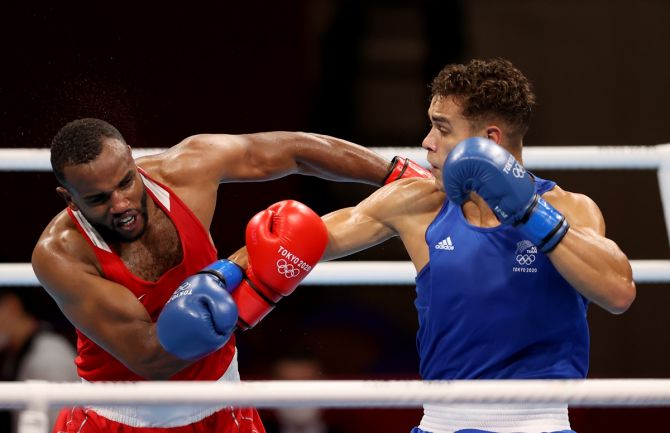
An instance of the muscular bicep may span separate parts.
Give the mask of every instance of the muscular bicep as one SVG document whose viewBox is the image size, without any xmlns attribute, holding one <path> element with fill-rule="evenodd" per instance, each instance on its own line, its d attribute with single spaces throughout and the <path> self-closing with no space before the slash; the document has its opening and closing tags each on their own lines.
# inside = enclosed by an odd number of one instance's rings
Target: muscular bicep
<svg viewBox="0 0 670 433">
<path fill-rule="evenodd" d="M 366 206 L 360 206 L 341 209 L 321 217 L 329 230 L 329 243 L 322 260 L 329 260 L 349 255 L 376 245 L 396 235 L 395 230 L 383 223 L 372 214 L 366 211 Z"/>
<path fill-rule="evenodd" d="M 56 302 L 69 321 L 89 338 L 137 374 L 146 377 L 157 376 L 166 378 L 188 364 L 179 360 L 164 352 L 155 335 L 155 327 L 147 311 L 130 290 L 118 284 L 105 279 L 94 273 L 85 265 L 44 249 L 37 248 L 33 255 L 33 267 L 40 282 Z"/>
<path fill-rule="evenodd" d="M 355 207 L 342 209 L 322 217 L 328 228 L 330 237 L 324 260 L 346 256 L 373 246 L 395 236 L 401 236 L 409 253 L 418 256 L 414 249 L 426 248 L 423 236 L 426 226 L 434 217 L 444 199 L 444 194 L 436 190 L 435 183 L 431 180 L 414 178 L 394 182 L 379 189 Z"/>
<path fill-rule="evenodd" d="M 188 171 L 190 175 L 209 182 L 256 181 L 275 179 L 294 173 L 317 176 L 324 179 L 336 181 L 354 181 L 368 183 L 377 186 L 387 171 L 388 163 L 383 157 L 359 145 L 335 137 L 299 132 L 274 131 L 260 133 L 237 135 L 206 134 L 189 137 L 170 151 L 174 161 L 178 160 L 181 168 Z"/>
<path fill-rule="evenodd" d="M 174 148 L 173 154 L 179 161 L 180 169 L 197 178 L 202 178 L 215 183 L 234 181 L 250 181 L 275 179 L 298 171 L 298 167 L 295 156 L 296 151 L 292 138 L 297 134 L 291 133 L 274 132 L 240 135 L 210 134 L 202 134 L 188 138 Z"/>
</svg>

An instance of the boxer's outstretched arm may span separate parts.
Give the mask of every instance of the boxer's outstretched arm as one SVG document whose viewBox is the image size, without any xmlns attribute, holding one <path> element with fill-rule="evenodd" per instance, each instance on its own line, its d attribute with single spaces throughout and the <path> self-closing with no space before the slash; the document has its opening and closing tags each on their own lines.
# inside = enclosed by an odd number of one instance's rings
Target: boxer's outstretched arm
<svg viewBox="0 0 670 433">
<path fill-rule="evenodd" d="M 322 217 L 327 232 L 327 246 L 320 260 L 324 261 L 346 256 L 373 246 L 395 236 L 400 236 L 417 271 L 424 267 L 428 260 L 428 249 L 424 239 L 425 228 L 434 217 L 444 201 L 444 193 L 437 188 L 434 181 L 415 177 L 392 183 L 380 188 L 356 206 L 338 210 Z M 233 293 L 233 297 L 237 302 L 240 318 L 244 322 L 241 327 L 245 329 L 256 324 L 274 307 L 273 302 L 262 302 L 260 298 L 273 300 L 278 299 L 272 292 L 285 296 L 294 290 L 295 284 L 286 285 L 268 282 L 273 278 L 265 276 L 266 284 L 261 281 L 252 285 L 241 284 Z M 246 270 L 249 280 L 250 261 L 247 249 L 242 247 L 228 258 Z M 267 255 L 271 260 L 262 260 L 254 262 L 254 267 L 260 266 L 264 275 L 276 273 L 279 269 L 276 265 L 276 253 Z M 289 242 L 292 238 L 297 248 L 287 247 L 296 251 L 299 243 L 314 244 L 313 235 L 296 232 L 293 236 L 283 236 L 283 242 Z M 258 289 L 264 293 L 263 297 L 254 296 Z M 247 245 L 250 245 L 250 236 L 247 228 Z M 270 292 L 260 286 L 274 288 Z M 315 225 L 312 220 L 307 226 Z M 313 262 L 309 261 L 310 271 Z M 294 224 L 297 219 L 290 219 Z M 276 247 L 270 251 L 277 252 Z M 245 302 L 239 302 L 245 297 Z M 265 224 L 258 224 L 259 228 Z M 305 222 L 311 221 L 308 217 Z M 323 244 L 319 243 L 321 249 Z"/>
<path fill-rule="evenodd" d="M 381 243 L 394 236 L 400 236 L 415 266 L 421 267 L 427 258 L 423 257 L 425 248 L 424 233 L 416 228 L 422 226 L 418 222 L 428 214 L 434 214 L 439 208 L 444 199 L 444 195 L 438 191 L 432 179 L 411 178 L 392 183 L 377 190 L 354 207 L 341 209 L 321 217 L 329 230 L 329 243 L 322 260 L 330 260 L 346 256 Z"/>
<path fill-rule="evenodd" d="M 354 181 L 380 186 L 390 170 L 390 162 L 374 152 L 356 144 L 330 136 L 298 132 L 265 132 L 252 134 L 238 135 L 204 134 L 189 137 L 170 150 L 165 156 L 177 158 L 181 170 L 194 176 L 205 177 L 212 182 L 255 181 L 275 179 L 291 174 L 300 174 L 311 175 L 334 181 Z"/>
<path fill-rule="evenodd" d="M 393 187 L 386 187 L 374 193 L 355 207 L 343 208 L 323 216 L 322 219 L 328 230 L 328 244 L 320 261 L 326 261 L 350 255 L 373 246 L 397 235 L 395 229 L 387 225 L 382 221 L 385 217 L 386 213 L 384 205 L 385 199 L 389 194 L 383 192 Z M 248 265 L 248 253 L 245 246 L 231 255 L 229 259 L 244 268 Z"/>
<path fill-rule="evenodd" d="M 356 206 L 338 210 L 321 217 L 328 230 L 328 244 L 321 260 L 325 261 L 347 256 L 374 246 L 396 236 L 400 237 L 416 269 L 419 270 L 424 267 L 428 260 L 428 249 L 424 238 L 425 229 L 435 216 L 442 205 L 445 197 L 432 179 L 410 178 L 387 185 L 375 191 Z M 249 263 L 246 249 L 242 248 L 228 258 L 244 268 Z"/>
<path fill-rule="evenodd" d="M 156 336 L 156 327 L 144 307 L 130 290 L 118 284 L 102 278 L 92 264 L 87 264 L 71 250 L 76 249 L 77 240 L 70 238 L 63 242 L 47 237 L 40 240 L 33 253 L 32 262 L 34 270 L 40 282 L 56 302 L 61 310 L 73 325 L 135 373 L 147 379 L 166 379 L 191 363 L 172 356 L 161 347 Z"/>
<path fill-rule="evenodd" d="M 366 249 L 383 242 L 397 234 L 393 229 L 385 224 L 376 217 L 375 212 L 369 212 L 370 210 L 364 202 L 355 207 L 344 208 L 328 214 L 322 218 L 328 229 L 329 235 L 329 242 L 321 261 L 325 261 L 347 256 Z"/>
</svg>

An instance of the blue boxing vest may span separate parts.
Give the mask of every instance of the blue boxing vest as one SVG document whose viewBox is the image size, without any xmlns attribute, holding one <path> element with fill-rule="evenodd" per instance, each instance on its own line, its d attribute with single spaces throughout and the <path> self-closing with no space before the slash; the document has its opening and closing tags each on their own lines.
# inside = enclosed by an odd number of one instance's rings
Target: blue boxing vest
<svg viewBox="0 0 670 433">
<path fill-rule="evenodd" d="M 475 227 L 467 222 L 460 207 L 447 201 L 426 231 L 426 239 L 430 252 L 430 261 L 419 273 L 416 279 L 417 297 L 415 301 L 419 319 L 417 338 L 421 377 L 426 380 L 473 379 L 523 379 L 584 378 L 588 369 L 589 335 L 586 317 L 588 301 L 559 274 L 548 258 L 515 228 L 503 225 L 492 228 Z M 535 177 L 536 192 L 541 195 L 555 186 L 554 182 Z"/>
</svg>

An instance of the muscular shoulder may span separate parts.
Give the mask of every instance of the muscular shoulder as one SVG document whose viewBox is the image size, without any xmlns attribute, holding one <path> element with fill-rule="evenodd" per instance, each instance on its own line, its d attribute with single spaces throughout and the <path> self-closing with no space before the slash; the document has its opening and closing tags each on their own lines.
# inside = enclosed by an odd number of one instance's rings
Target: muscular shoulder
<svg viewBox="0 0 670 433">
<path fill-rule="evenodd" d="M 96 256 L 92 248 L 77 229 L 66 211 L 61 211 L 49 224 L 44 230 L 33 251 L 32 258 L 32 265 L 39 279 L 46 278 L 55 271 L 59 271 L 66 267 L 86 269 L 90 272 L 100 273 Z"/>
<path fill-rule="evenodd" d="M 396 219 L 439 210 L 445 198 L 444 193 L 439 190 L 433 179 L 410 178 L 400 180 L 387 185 L 377 190 L 359 205 L 360 208 L 378 220 L 387 223 L 391 223 Z"/>
<path fill-rule="evenodd" d="M 590 227 L 604 235 L 605 227 L 604 220 L 601 211 L 595 202 L 589 197 L 583 194 L 566 191 L 557 185 L 551 190 L 543 194 L 543 198 L 563 214 L 572 226 Z"/>
<path fill-rule="evenodd" d="M 211 160 L 216 157 L 220 158 L 224 152 L 218 152 L 211 149 L 212 141 L 203 136 L 197 135 L 186 139 L 177 145 L 162 153 L 137 159 L 136 163 L 153 179 L 165 185 L 175 193 L 196 216 L 206 228 L 210 226 L 216 203 L 216 196 L 219 184 L 219 177 L 216 170 L 212 166 Z M 225 140 L 224 136 L 218 135 L 218 141 Z"/>
<path fill-rule="evenodd" d="M 143 169 L 153 178 L 163 183 L 177 187 L 200 180 L 197 174 L 201 172 L 202 161 L 206 160 L 209 151 L 211 153 L 212 141 L 207 139 L 208 135 L 196 135 L 187 138 L 163 152 L 157 154 L 144 156 L 136 160 L 137 165 Z"/>
<path fill-rule="evenodd" d="M 171 147 L 164 152 L 157 154 L 145 156 L 137 159 L 136 164 L 140 167 L 152 178 L 160 182 L 168 185 L 172 187 L 180 186 L 180 184 L 189 179 L 185 172 L 187 155 L 184 149 L 180 145 Z"/>
</svg>

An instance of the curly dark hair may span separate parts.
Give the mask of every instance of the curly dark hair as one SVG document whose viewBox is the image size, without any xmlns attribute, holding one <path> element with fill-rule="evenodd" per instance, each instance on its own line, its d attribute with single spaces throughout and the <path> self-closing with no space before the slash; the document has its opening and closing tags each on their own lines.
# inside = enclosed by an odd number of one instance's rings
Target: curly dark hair
<svg viewBox="0 0 670 433">
<path fill-rule="evenodd" d="M 117 139 L 124 143 L 126 143 L 120 132 L 112 125 L 102 120 L 91 118 L 83 118 L 71 122 L 62 127 L 52 140 L 50 157 L 52 169 L 56 177 L 61 184 L 65 185 L 64 169 L 68 166 L 82 164 L 90 162 L 97 158 L 102 151 L 102 138 L 109 138 Z"/>
<path fill-rule="evenodd" d="M 535 97 L 528 79 L 508 60 L 498 58 L 486 60 L 474 59 L 465 64 L 451 64 L 442 69 L 431 83 L 431 99 L 436 96 L 445 97 L 454 95 L 462 109 L 463 116 L 471 120 L 478 120 L 491 116 L 504 121 L 512 128 L 514 133 L 522 137 L 528 129 L 535 102 Z"/>
</svg>

